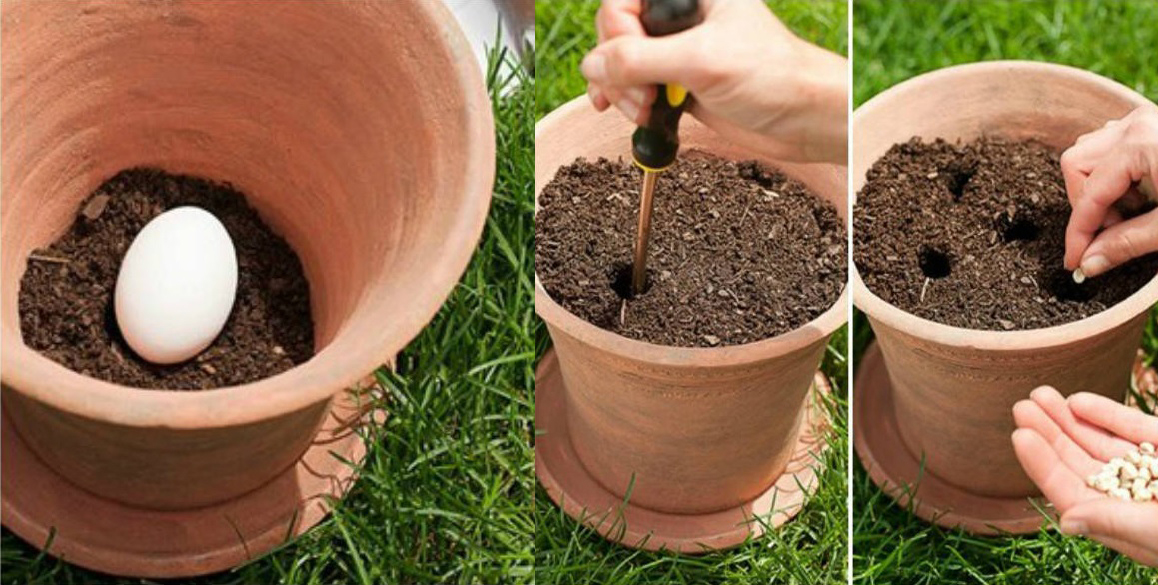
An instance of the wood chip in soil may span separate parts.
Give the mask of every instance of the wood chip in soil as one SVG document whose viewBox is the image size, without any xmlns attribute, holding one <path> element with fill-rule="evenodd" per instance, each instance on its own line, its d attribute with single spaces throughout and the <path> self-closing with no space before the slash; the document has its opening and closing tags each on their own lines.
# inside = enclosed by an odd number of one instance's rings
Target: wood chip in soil
<svg viewBox="0 0 1158 585">
<path fill-rule="evenodd" d="M 566 310 L 599 327 L 635 339 L 668 346 L 703 347 L 736 345 L 760 341 L 795 329 L 823 314 L 838 300 L 847 278 L 846 230 L 835 209 L 809 192 L 803 184 L 755 161 L 735 162 L 691 150 L 658 177 L 648 264 L 648 287 L 642 295 L 628 298 L 642 172 L 626 161 L 581 160 L 562 167 L 541 193 L 536 221 L 536 272 L 547 293 Z"/>
<path fill-rule="evenodd" d="M 980 330 L 1018 330 L 1043 328 L 1076 321 L 1106 310 L 1139 290 L 1158 273 L 1158 255 L 1151 254 L 1079 285 L 1063 267 L 1064 239 L 1070 208 L 1057 152 L 1039 143 L 1009 141 L 990 136 L 967 144 L 951 144 L 939 139 L 929 143 L 915 137 L 906 143 L 895 145 L 869 169 L 854 210 L 854 261 L 867 287 L 885 301 L 909 313 L 947 325 Z"/>
<path fill-rule="evenodd" d="M 24 343 L 76 372 L 111 382 L 143 388 L 179 390 L 206 389 L 248 383 L 280 373 L 308 360 L 313 354 L 313 325 L 310 312 L 309 287 L 298 258 L 289 245 L 269 228 L 231 185 L 152 169 L 132 169 L 121 172 L 104 183 L 79 206 L 76 220 L 58 241 L 30 255 L 19 293 L 19 309 Z M 118 332 L 113 305 L 113 295 L 120 262 L 137 233 L 151 220 L 166 210 L 185 205 L 198 206 L 214 214 L 228 230 L 236 250 L 239 270 L 238 290 L 233 310 L 221 334 L 209 348 L 188 362 L 166 366 L 151 364 L 137 357 Z"/>
</svg>

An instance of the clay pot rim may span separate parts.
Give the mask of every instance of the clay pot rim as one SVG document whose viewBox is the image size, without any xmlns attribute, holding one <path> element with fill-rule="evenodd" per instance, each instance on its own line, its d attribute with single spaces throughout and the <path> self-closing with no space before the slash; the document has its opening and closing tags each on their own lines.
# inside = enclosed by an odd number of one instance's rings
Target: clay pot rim
<svg viewBox="0 0 1158 585">
<path fill-rule="evenodd" d="M 1069 345 L 1118 327 L 1146 312 L 1158 301 L 1158 275 L 1129 297 L 1106 310 L 1080 320 L 1045 328 L 1009 331 L 970 329 L 947 325 L 923 318 L 902 310 L 875 295 L 863 281 L 856 264 L 851 262 L 850 273 L 854 290 L 855 305 L 874 320 L 886 326 L 944 346 L 997 351 L 1033 350 Z M 1096 85 L 1137 105 L 1150 103 L 1144 97 L 1120 83 L 1085 70 L 1046 62 L 1003 60 L 956 65 L 923 73 L 896 84 L 876 95 L 854 111 L 852 122 L 854 129 L 860 119 L 874 115 L 894 100 L 904 99 L 906 95 L 922 92 L 926 87 L 951 81 L 964 76 L 1011 70 L 1033 72 L 1047 71 L 1058 76 L 1074 78 Z M 856 192 L 850 192 L 850 200 L 855 206 Z"/>
<path fill-rule="evenodd" d="M 751 343 L 709 348 L 668 346 L 632 339 L 596 326 L 571 313 L 552 299 L 542 285 L 536 270 L 535 277 L 535 312 L 546 322 L 561 329 L 581 342 L 605 352 L 642 362 L 671 367 L 700 367 L 707 364 L 717 367 L 742 366 L 803 348 L 829 336 L 847 321 L 849 287 L 846 283 L 834 304 L 816 318 L 794 329 L 776 336 Z M 590 107 L 586 96 L 579 96 L 560 106 L 545 116 L 535 125 L 536 144 L 544 132 L 550 132 L 573 112 Z M 539 192 L 536 196 L 536 215 Z"/>
<path fill-rule="evenodd" d="M 477 154 L 468 157 L 469 164 L 461 170 L 463 192 L 470 194 L 455 211 L 452 227 L 445 234 L 445 252 L 438 260 L 452 277 L 417 284 L 412 311 L 392 327 L 382 327 L 376 337 L 363 340 L 356 355 L 348 356 L 340 369 L 319 361 L 328 348 L 323 347 L 311 359 L 279 374 L 250 383 L 206 390 L 177 391 L 134 387 L 113 383 L 81 374 L 50 359 L 21 342 L 8 343 L 0 355 L 3 386 L 54 408 L 71 414 L 123 426 L 180 429 L 207 429 L 250 424 L 307 408 L 347 388 L 351 388 L 393 356 L 424 329 L 454 289 L 473 256 L 490 208 L 495 170 L 495 130 L 489 95 L 468 41 L 448 8 L 437 0 L 414 0 L 428 30 L 441 32 L 434 46 L 450 55 L 451 70 L 440 73 L 458 81 L 465 107 L 462 148 Z"/>
</svg>

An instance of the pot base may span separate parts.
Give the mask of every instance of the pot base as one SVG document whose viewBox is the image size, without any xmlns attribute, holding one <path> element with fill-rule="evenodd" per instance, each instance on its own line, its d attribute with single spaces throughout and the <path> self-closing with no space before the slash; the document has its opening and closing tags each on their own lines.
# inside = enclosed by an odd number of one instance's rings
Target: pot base
<svg viewBox="0 0 1158 585">
<path fill-rule="evenodd" d="M 898 503 L 923 520 L 945 527 L 963 529 L 968 532 L 981 535 L 1024 534 L 1037 532 L 1046 520 L 1040 512 L 1026 497 L 1002 498 L 973 494 L 922 471 L 922 461 L 910 452 L 902 439 L 896 423 L 891 382 L 879 346 L 874 342 L 864 353 L 854 384 L 854 443 L 857 454 L 873 482 Z M 916 483 L 915 490 L 908 488 Z"/>
<path fill-rule="evenodd" d="M 550 350 L 543 357 L 536 371 L 535 400 L 536 405 L 535 426 L 539 434 L 535 448 L 537 476 L 551 498 L 570 517 L 595 530 L 610 541 L 629 547 L 650 550 L 668 550 L 688 554 L 705 553 L 737 546 L 750 538 L 756 538 L 794 517 L 801 509 L 807 496 L 815 491 L 820 454 L 828 447 L 822 436 L 828 418 L 815 398 L 832 390 L 824 375 L 817 371 L 810 398 L 813 402 L 786 470 L 769 489 L 753 500 L 735 508 L 707 514 L 684 515 L 659 512 L 628 503 L 604 488 L 588 473 L 572 448 L 567 426 L 562 377 L 554 351 Z"/>
<path fill-rule="evenodd" d="M 72 484 L 44 465 L 27 447 L 4 412 L 0 430 L 3 525 L 40 550 L 49 542 L 48 554 L 86 568 L 116 575 L 156 578 L 196 576 L 232 568 L 257 557 L 316 525 L 329 511 L 328 498 L 342 498 L 355 479 L 353 465 L 359 463 L 366 453 L 364 442 L 351 426 L 363 417 L 352 391 L 339 396 L 308 450 L 296 464 L 260 488 L 229 501 L 193 510 L 156 510 L 137 508 L 96 496 Z"/>
</svg>

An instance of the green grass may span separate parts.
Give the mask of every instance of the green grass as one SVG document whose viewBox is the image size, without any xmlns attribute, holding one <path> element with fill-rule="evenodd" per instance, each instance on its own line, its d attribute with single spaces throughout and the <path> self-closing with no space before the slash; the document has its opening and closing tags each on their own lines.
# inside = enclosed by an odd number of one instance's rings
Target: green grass
<svg viewBox="0 0 1158 585">
<path fill-rule="evenodd" d="M 1121 82 L 1153 100 L 1158 100 L 1158 25 L 1158 4 L 1149 0 L 1054 0 L 1048 1 L 964 0 L 901 2 L 881 0 L 854 0 L 853 30 L 854 56 L 854 101 L 858 105 L 884 89 L 920 73 L 960 63 L 1002 59 L 1019 59 L 1047 61 L 1086 69 Z"/>
<path fill-rule="evenodd" d="M 892 85 L 919 73 L 959 63 L 997 59 L 1024 59 L 1050 61 L 1088 69 L 1121 82 L 1155 101 L 1158 97 L 1158 3 L 1147 0 L 1087 2 L 1067 1 L 1033 2 L 983 1 L 909 2 L 854 1 L 854 100 L 859 104 Z M 899 508 L 871 483 L 858 462 L 854 468 L 853 554 L 856 584 L 961 584 L 1158 584 L 1158 574 L 1090 541 L 1064 537 L 1050 529 L 1027 537 L 984 538 L 930 526 Z M 854 354 L 857 361 L 873 336 L 862 314 L 854 319 Z M 1152 361 L 1158 353 L 1158 325 L 1150 324 L 1144 346 Z"/>
<path fill-rule="evenodd" d="M 480 247 L 456 290 L 428 328 L 398 358 L 398 374 L 378 373 L 386 390 L 382 406 L 391 412 L 386 426 L 367 435 L 368 453 L 354 490 L 323 522 L 301 538 L 237 570 L 183 582 L 235 584 L 530 583 L 533 578 L 533 370 L 534 353 L 533 294 L 533 94 L 529 84 L 495 103 L 498 164 L 494 201 Z M 141 583 L 137 580 L 108 578 L 43 556 L 5 529 L 2 542 L 2 584 Z M 494 95 L 504 82 L 496 79 L 491 85 Z"/>
<path fill-rule="evenodd" d="M 845 583 L 847 574 L 847 399 L 847 328 L 842 328 L 833 338 L 822 367 L 836 387 L 836 397 L 826 405 L 834 421 L 820 487 L 800 515 L 770 535 L 728 551 L 700 556 L 680 556 L 675 554 L 638 551 L 613 545 L 558 510 L 541 487 L 537 491 L 535 510 L 535 571 L 537 584 L 550 585 L 587 582 L 603 584 L 700 583 Z M 578 71 L 578 63 L 595 42 L 593 18 L 599 3 L 591 1 L 536 1 L 536 113 L 539 118 L 570 99 L 585 94 L 585 83 Z M 842 53 L 846 50 L 847 7 L 843 1 L 770 1 L 775 12 L 799 35 Z M 542 355 L 550 343 L 544 327 L 537 330 L 537 354 Z"/>
</svg>

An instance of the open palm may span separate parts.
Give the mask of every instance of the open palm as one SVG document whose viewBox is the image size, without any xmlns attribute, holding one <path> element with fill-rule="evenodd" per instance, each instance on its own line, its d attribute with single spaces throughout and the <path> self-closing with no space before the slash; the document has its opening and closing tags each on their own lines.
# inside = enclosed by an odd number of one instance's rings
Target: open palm
<svg viewBox="0 0 1158 585">
<path fill-rule="evenodd" d="M 1016 403 L 1013 413 L 1018 428 L 1012 438 L 1018 458 L 1028 474 L 1059 513 L 1062 533 L 1092 538 L 1144 564 L 1158 567 L 1158 503 L 1135 503 L 1112 498 L 1086 485 L 1087 476 L 1098 473 L 1111 458 L 1123 456 L 1143 442 L 1158 443 L 1158 418 L 1095 394 L 1081 393 L 1065 398 L 1052 387 L 1042 387 L 1032 391 L 1030 399 Z"/>
</svg>

